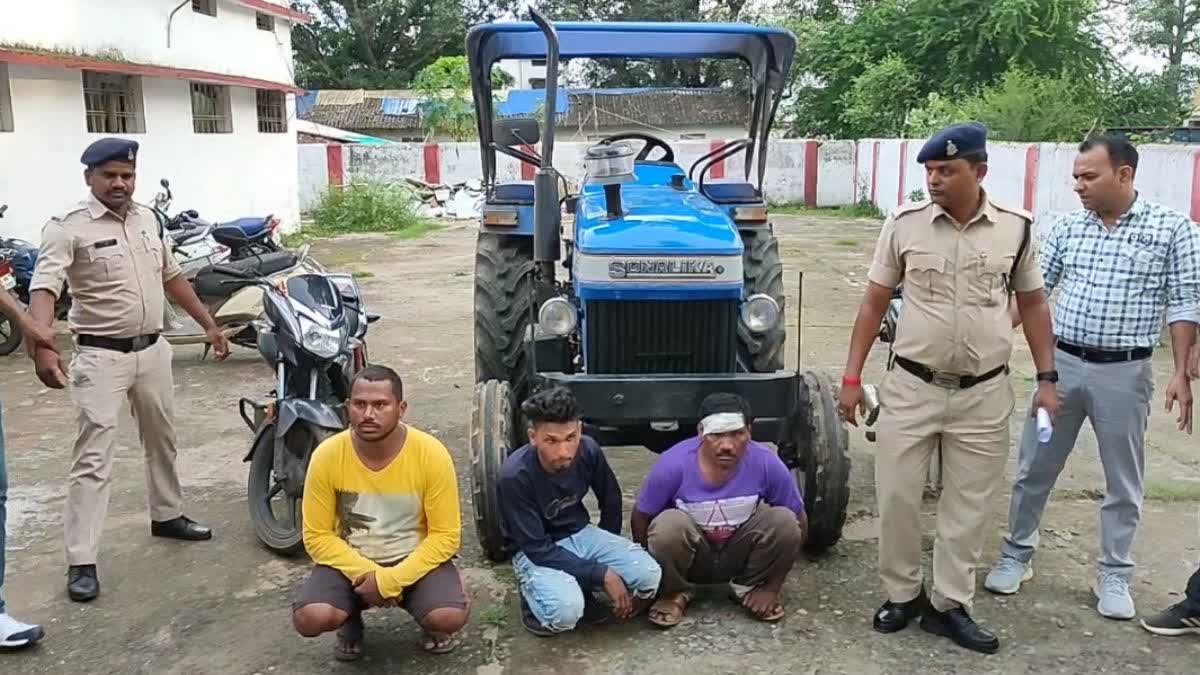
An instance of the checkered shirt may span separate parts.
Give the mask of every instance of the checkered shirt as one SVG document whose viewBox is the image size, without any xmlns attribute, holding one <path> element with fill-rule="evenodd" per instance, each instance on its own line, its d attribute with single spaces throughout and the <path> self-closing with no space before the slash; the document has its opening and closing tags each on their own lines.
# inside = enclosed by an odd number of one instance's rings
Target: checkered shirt
<svg viewBox="0 0 1200 675">
<path fill-rule="evenodd" d="M 1129 211 L 1121 217 L 1112 231 L 1107 230 L 1096 214 L 1084 209 L 1060 217 L 1041 244 L 1040 257 L 1047 295 L 1057 287 L 1061 289 L 1054 306 L 1054 331 L 1061 340 L 1096 349 L 1117 350 L 1157 346 L 1165 311 L 1167 322 L 1200 322 L 1200 230 L 1188 217 L 1138 197 Z"/>
</svg>

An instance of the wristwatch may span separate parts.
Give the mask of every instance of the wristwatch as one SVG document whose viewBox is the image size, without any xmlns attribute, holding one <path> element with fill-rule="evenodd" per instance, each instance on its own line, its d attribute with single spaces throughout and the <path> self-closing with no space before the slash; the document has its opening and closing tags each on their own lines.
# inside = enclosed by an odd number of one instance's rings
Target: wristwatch
<svg viewBox="0 0 1200 675">
<path fill-rule="evenodd" d="M 1050 370 L 1050 371 L 1037 372 L 1036 379 L 1039 381 L 1044 381 L 1053 383 L 1057 383 L 1059 378 L 1057 370 Z"/>
</svg>

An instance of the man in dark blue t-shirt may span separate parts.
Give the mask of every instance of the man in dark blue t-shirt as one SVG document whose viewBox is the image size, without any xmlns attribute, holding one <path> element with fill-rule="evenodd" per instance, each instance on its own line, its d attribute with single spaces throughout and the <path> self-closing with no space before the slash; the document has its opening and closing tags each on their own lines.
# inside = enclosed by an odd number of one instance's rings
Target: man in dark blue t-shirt
<svg viewBox="0 0 1200 675">
<path fill-rule="evenodd" d="M 581 416 L 575 398 L 567 389 L 555 388 L 530 397 L 521 407 L 530 424 L 529 443 L 512 453 L 501 467 L 498 489 L 502 530 L 507 542 L 516 549 L 513 564 L 521 589 L 523 624 L 536 635 L 548 636 L 575 628 L 595 591 L 603 590 L 612 603 L 615 617 L 626 620 L 648 607 L 658 589 L 662 569 L 644 548 L 620 536 L 623 504 L 620 487 L 597 442 L 582 435 Z M 592 526 L 583 499 L 589 490 L 594 491 L 601 510 L 600 527 Z"/>
</svg>

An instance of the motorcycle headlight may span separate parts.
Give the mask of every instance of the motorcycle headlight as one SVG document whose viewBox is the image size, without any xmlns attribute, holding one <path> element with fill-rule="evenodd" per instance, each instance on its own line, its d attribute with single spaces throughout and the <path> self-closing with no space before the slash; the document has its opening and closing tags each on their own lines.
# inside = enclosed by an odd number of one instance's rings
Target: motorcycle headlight
<svg viewBox="0 0 1200 675">
<path fill-rule="evenodd" d="M 304 349 L 321 358 L 331 358 L 336 356 L 341 346 L 342 333 L 338 330 L 327 329 L 315 323 L 305 319 L 301 319 L 302 337 L 302 344 Z"/>
<path fill-rule="evenodd" d="M 556 297 L 548 300 L 539 308 L 538 319 L 539 325 L 546 333 L 557 336 L 564 336 L 570 334 L 577 325 L 577 313 L 573 305 L 563 297 Z"/>
<path fill-rule="evenodd" d="M 776 326 L 780 317 L 779 306 L 774 299 L 769 296 L 761 294 L 757 294 L 749 297 L 741 307 L 741 319 L 744 325 L 753 333 L 759 334 L 767 332 Z"/>
</svg>

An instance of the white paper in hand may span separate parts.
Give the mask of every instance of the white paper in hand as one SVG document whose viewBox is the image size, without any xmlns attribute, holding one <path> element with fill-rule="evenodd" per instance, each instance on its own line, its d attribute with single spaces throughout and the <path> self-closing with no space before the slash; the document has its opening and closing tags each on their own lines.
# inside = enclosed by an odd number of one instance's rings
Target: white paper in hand
<svg viewBox="0 0 1200 675">
<path fill-rule="evenodd" d="M 1053 429 L 1049 415 L 1045 408 L 1039 407 L 1037 413 L 1037 423 L 1038 441 L 1043 444 L 1048 443 L 1051 438 Z"/>
</svg>

